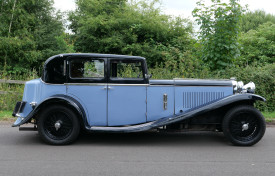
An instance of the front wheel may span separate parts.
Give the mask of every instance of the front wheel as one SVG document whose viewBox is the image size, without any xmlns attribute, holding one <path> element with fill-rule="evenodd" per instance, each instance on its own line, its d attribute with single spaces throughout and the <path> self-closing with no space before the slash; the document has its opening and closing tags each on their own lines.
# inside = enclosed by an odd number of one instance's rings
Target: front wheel
<svg viewBox="0 0 275 176">
<path fill-rule="evenodd" d="M 266 129 L 265 119 L 264 118 L 260 111 L 251 106 L 247 106 L 243 105 L 244 106 L 239 106 L 232 109 L 225 115 L 222 126 L 223 132 L 226 137 L 235 145 L 244 146 L 250 146 L 255 144 L 260 141 L 264 134 Z"/>
<path fill-rule="evenodd" d="M 68 108 L 64 106 L 57 105 L 55 106 L 51 106 L 41 112 L 41 116 L 38 120 L 38 130 L 39 134 L 44 141 L 49 144 L 56 145 L 64 145 L 69 144 L 75 141 L 79 134 L 80 128 L 79 122 L 77 117 L 73 111 Z"/>
</svg>

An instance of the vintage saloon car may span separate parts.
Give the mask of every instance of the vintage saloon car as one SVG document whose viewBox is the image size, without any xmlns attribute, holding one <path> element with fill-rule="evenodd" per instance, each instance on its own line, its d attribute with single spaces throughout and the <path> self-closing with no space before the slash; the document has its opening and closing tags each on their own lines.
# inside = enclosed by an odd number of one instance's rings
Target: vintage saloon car
<svg viewBox="0 0 275 176">
<path fill-rule="evenodd" d="M 111 132 L 124 133 L 145 131 L 149 130 L 176 131 L 203 130 L 223 131 L 224 135 L 235 145 L 249 146 L 255 144 L 263 137 L 266 127 L 264 117 L 253 105 L 257 100 L 266 101 L 263 97 L 254 94 L 255 85 L 251 82 L 246 85 L 233 79 L 227 80 L 208 80 L 186 79 L 160 80 L 150 80 L 151 75 L 148 74 L 146 60 L 142 57 L 100 54 L 61 54 L 49 58 L 45 63 L 42 78 L 26 82 L 22 101 L 16 104 L 13 115 L 18 117 L 12 127 L 16 127 L 28 123 L 33 123 L 35 127 L 20 127 L 19 130 L 37 130 L 44 141 L 50 144 L 59 145 L 72 143 L 78 136 L 81 129 L 93 132 Z"/>
</svg>

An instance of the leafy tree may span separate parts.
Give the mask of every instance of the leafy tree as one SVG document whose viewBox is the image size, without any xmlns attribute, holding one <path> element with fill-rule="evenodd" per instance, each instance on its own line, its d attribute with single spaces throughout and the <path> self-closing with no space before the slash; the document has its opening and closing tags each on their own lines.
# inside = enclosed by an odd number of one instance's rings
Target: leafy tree
<svg viewBox="0 0 275 176">
<path fill-rule="evenodd" d="M 260 25 L 265 23 L 270 22 L 275 24 L 275 16 L 271 14 L 269 14 L 262 10 L 257 10 L 255 11 L 249 11 L 243 15 L 241 22 L 241 31 L 244 32 L 248 32 L 250 30 L 256 30 Z"/>
<path fill-rule="evenodd" d="M 258 10 L 253 12 L 248 12 L 243 16 L 241 24 L 242 30 L 239 40 L 242 46 L 241 53 L 241 57 L 237 59 L 237 64 L 243 66 L 252 65 L 250 64 L 256 65 L 260 64 L 263 65 L 267 64 L 274 63 L 275 59 L 275 44 L 274 46 L 275 38 L 274 28 L 275 26 L 275 16 L 271 14 L 267 14 L 266 11 Z"/>
<path fill-rule="evenodd" d="M 275 62 L 275 34 L 274 30 L 275 28 L 275 23 L 269 22 L 268 22 L 261 25 L 257 28 L 254 30 L 250 30 L 246 33 L 243 33 L 240 37 L 240 42 L 242 45 L 241 56 L 237 61 L 238 64 L 244 66 L 254 64 L 270 64 Z"/>
<path fill-rule="evenodd" d="M 71 22 L 70 28 L 74 34 L 75 47 L 77 51 L 82 52 L 108 53 L 113 54 L 139 55 L 146 57 L 150 66 L 154 66 L 158 63 L 164 62 L 162 46 L 169 48 L 169 44 L 177 48 L 182 52 L 189 50 L 192 46 L 193 41 L 191 37 L 192 31 L 192 25 L 188 20 L 181 18 L 173 18 L 162 14 L 160 8 L 157 8 L 159 2 L 158 0 L 154 0 L 150 2 L 146 1 L 140 1 L 114 0 L 76 0 L 77 10 L 69 13 L 69 19 Z M 173 52 L 171 49 L 169 52 Z"/>
<path fill-rule="evenodd" d="M 20 74 L 25 73 L 33 69 L 33 68 L 38 69 L 47 58 L 55 54 L 64 52 L 73 51 L 71 46 L 68 44 L 66 35 L 65 35 L 62 21 L 62 17 L 60 13 L 55 13 L 53 6 L 53 0 L 40 0 L 34 1 L 26 0 L 2 0 L 0 4 L 0 64 L 0 69 L 2 70 L 2 74 Z"/>
<path fill-rule="evenodd" d="M 238 40 L 239 31 L 239 24 L 243 10 L 239 3 L 238 4 L 239 0 L 232 0 L 228 3 L 222 3 L 221 0 L 212 0 L 212 5 L 208 7 L 205 5 L 203 0 L 197 2 L 197 7 L 193 11 L 193 15 L 196 19 L 196 21 L 200 26 L 199 38 L 202 46 L 201 55 L 202 60 L 207 63 L 212 70 L 223 69 L 228 66 L 232 64 L 240 55 Z"/>
</svg>

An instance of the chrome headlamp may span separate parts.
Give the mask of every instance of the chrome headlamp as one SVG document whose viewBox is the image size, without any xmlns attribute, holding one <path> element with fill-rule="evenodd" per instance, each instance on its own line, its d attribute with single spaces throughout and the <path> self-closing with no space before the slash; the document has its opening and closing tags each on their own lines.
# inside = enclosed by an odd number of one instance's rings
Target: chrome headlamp
<svg viewBox="0 0 275 176">
<path fill-rule="evenodd" d="M 249 83 L 243 86 L 242 88 L 242 92 L 244 93 L 248 92 L 246 93 L 255 93 L 255 88 L 256 88 L 254 83 L 253 82 L 249 82 Z"/>
<path fill-rule="evenodd" d="M 238 81 L 237 84 L 237 91 L 240 92 L 242 91 L 242 86 L 243 88 L 244 84 L 242 81 Z"/>
<path fill-rule="evenodd" d="M 237 81 L 233 80 L 232 83 L 233 88 L 233 92 L 236 93 L 238 89 L 237 86 Z"/>
<path fill-rule="evenodd" d="M 241 93 L 242 92 L 242 88 L 244 85 L 245 84 L 241 81 L 238 81 L 238 82 L 234 80 L 235 81 L 232 81 L 233 88 L 233 92 L 236 93 Z"/>
<path fill-rule="evenodd" d="M 247 83 L 249 84 L 243 85 L 245 84 L 241 81 L 238 81 L 238 82 L 234 80 L 232 80 L 233 92 L 236 93 L 255 93 L 255 84 L 252 82 Z"/>
</svg>

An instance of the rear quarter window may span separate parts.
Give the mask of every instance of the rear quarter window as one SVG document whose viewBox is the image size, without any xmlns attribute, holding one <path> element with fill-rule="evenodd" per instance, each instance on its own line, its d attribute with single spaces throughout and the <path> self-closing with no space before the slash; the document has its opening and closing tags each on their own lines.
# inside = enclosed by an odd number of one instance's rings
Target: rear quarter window
<svg viewBox="0 0 275 176">
<path fill-rule="evenodd" d="M 83 79 L 90 78 L 103 78 L 105 77 L 104 70 L 104 60 L 99 59 L 95 60 L 91 59 L 75 59 L 77 60 L 72 60 L 70 64 L 70 77 L 73 78 L 85 78 Z"/>
</svg>

